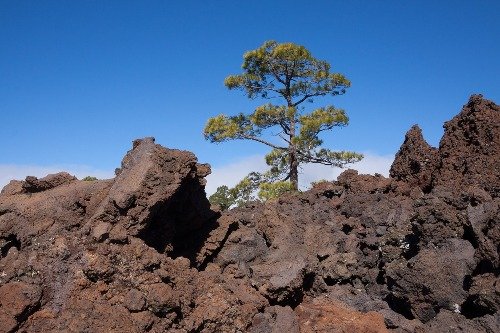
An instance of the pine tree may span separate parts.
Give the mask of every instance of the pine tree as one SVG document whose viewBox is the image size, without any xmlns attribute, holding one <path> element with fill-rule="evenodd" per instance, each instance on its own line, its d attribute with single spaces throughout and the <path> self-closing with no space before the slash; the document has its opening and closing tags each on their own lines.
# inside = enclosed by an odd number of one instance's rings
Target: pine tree
<svg viewBox="0 0 500 333">
<path fill-rule="evenodd" d="M 259 178 L 268 193 L 273 193 L 268 184 L 278 184 L 281 189 L 287 187 L 282 182 L 290 182 L 289 189 L 298 190 L 298 168 L 301 163 L 316 163 L 338 167 L 361 160 L 363 156 L 354 152 L 344 151 L 333 151 L 322 147 L 323 141 L 318 137 L 321 132 L 348 125 L 348 118 L 344 110 L 330 106 L 318 107 L 307 114 L 304 102 L 312 102 L 317 97 L 329 95 L 343 95 L 351 82 L 342 74 L 330 72 L 330 66 L 327 62 L 314 58 L 304 46 L 288 43 L 278 43 L 274 41 L 267 41 L 260 48 L 244 53 L 243 74 L 228 76 L 223 83 L 230 89 L 243 90 L 249 98 L 253 99 L 258 97 L 274 101 L 281 100 L 282 104 L 268 103 L 258 107 L 251 113 L 232 116 L 221 114 L 208 120 L 204 133 L 206 139 L 216 143 L 239 139 L 259 142 L 273 148 L 266 158 L 266 162 L 271 169 Z M 278 128 L 280 142 L 270 141 L 262 135 L 265 129 Z"/>
</svg>

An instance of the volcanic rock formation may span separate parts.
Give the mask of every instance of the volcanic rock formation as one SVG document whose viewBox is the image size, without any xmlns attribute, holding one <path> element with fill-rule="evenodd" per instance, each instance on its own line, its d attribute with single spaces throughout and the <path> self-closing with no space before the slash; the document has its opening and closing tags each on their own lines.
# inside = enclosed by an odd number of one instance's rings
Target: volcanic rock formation
<svg viewBox="0 0 500 333">
<path fill-rule="evenodd" d="M 500 107 L 475 94 L 455 118 L 445 124 L 445 133 L 438 149 L 429 147 L 417 126 L 409 131 L 391 169 L 390 177 L 363 175 L 348 169 L 334 182 L 324 182 L 303 193 L 291 193 L 264 203 L 256 202 L 222 213 L 211 210 L 204 191 L 205 178 L 211 171 L 207 164 L 199 164 L 192 153 L 162 148 L 150 138 L 135 141 L 113 180 L 81 181 L 65 173 L 11 182 L 0 193 L 0 332 L 286 332 L 500 332 L 500 326 L 500 189 Z"/>
</svg>

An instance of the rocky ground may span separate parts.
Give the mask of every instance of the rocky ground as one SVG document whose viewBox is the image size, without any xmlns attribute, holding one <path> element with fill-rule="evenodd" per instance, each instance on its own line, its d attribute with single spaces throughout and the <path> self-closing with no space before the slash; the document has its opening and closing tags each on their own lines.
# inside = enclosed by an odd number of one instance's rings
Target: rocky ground
<svg viewBox="0 0 500 333">
<path fill-rule="evenodd" d="M 209 165 L 199 164 L 192 153 L 164 148 L 149 138 L 135 141 L 112 180 L 82 181 L 66 173 L 12 182 L 3 189 L 0 198 L 0 332 L 306 332 L 500 332 L 500 223 L 500 107 L 475 94 L 457 116 L 445 124 L 445 132 L 438 148 L 429 147 L 417 126 L 410 129 L 391 169 L 390 177 L 363 175 L 348 169 L 335 182 L 318 184 L 312 190 L 220 213 L 209 206 L 204 190 L 205 178 L 210 172 Z"/>
</svg>

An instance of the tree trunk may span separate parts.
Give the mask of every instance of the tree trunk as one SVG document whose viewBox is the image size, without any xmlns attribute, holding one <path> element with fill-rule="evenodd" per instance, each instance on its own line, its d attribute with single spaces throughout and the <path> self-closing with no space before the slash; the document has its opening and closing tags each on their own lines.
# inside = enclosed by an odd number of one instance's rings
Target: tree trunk
<svg viewBox="0 0 500 333">
<path fill-rule="evenodd" d="M 297 154 L 295 148 L 296 147 L 291 146 L 289 151 L 290 167 L 290 178 L 291 186 L 293 191 L 297 191 L 298 189 L 298 165 Z"/>
<path fill-rule="evenodd" d="M 289 154 L 290 172 L 289 177 L 291 184 L 291 189 L 294 191 L 298 191 L 298 169 L 299 163 L 297 153 L 297 148 L 294 144 L 295 134 L 296 129 L 295 114 L 296 112 L 295 107 L 292 101 L 292 98 L 290 90 L 290 85 L 291 81 L 290 77 L 287 72 L 287 75 L 285 84 L 286 90 L 285 97 L 287 101 L 288 108 L 294 110 L 290 114 L 290 120 L 289 148 L 288 150 Z"/>
</svg>

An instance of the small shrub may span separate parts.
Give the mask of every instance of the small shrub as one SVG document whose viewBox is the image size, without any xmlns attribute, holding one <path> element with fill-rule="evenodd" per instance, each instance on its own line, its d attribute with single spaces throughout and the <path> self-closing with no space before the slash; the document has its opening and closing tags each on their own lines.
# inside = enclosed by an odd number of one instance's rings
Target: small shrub
<svg viewBox="0 0 500 333">
<path fill-rule="evenodd" d="M 259 187 L 259 191 L 258 195 L 261 200 L 265 201 L 276 198 L 287 192 L 294 191 L 292 183 L 288 181 L 280 181 L 273 183 L 262 183 Z"/>
</svg>

